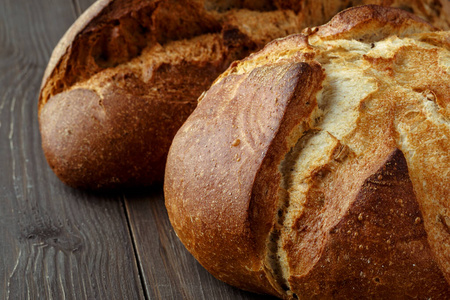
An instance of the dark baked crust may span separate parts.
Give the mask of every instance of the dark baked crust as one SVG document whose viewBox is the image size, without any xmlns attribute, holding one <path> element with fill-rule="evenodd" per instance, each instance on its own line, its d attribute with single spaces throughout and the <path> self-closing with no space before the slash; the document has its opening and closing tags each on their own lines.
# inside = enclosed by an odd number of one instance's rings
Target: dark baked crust
<svg viewBox="0 0 450 300">
<path fill-rule="evenodd" d="M 177 136 L 177 142 L 172 148 L 173 156 L 166 174 L 165 191 L 168 210 L 174 227 L 188 248 L 212 274 L 233 285 L 250 290 L 280 295 L 284 292 L 264 263 L 266 238 L 273 225 L 277 207 L 277 194 L 280 178 L 276 171 L 288 147 L 285 138 L 299 123 L 304 122 L 316 105 L 312 96 L 321 88 L 322 70 L 317 64 L 306 64 L 294 59 L 267 67 L 256 68 L 251 73 L 243 75 L 231 75 L 212 87 L 189 119 L 188 125 L 181 128 Z M 205 202 L 204 197 L 218 200 Z M 246 113 L 242 120 L 242 112 Z M 216 188 L 223 185 L 224 189 Z"/>
<path fill-rule="evenodd" d="M 276 10 L 271 1 L 237 3 L 222 7 L 225 11 L 221 13 L 199 1 L 116 1 L 98 1 L 69 30 L 55 50 L 44 77 L 39 104 L 39 115 L 43 148 L 50 166 L 63 182 L 75 187 L 100 188 L 146 185 L 162 180 L 166 156 L 172 139 L 178 129 L 195 107 L 197 98 L 233 60 L 244 57 L 274 38 L 295 32 L 295 14 Z M 277 27 L 267 25 L 263 30 L 248 37 L 244 29 L 250 30 L 262 20 L 269 24 L 276 21 Z M 244 8 L 267 9 L 274 11 L 251 11 Z M 97 118 L 97 111 L 102 111 L 103 117 Z M 244 9 L 226 12 L 234 8 Z M 244 19 L 248 24 L 238 23 Z"/>
<path fill-rule="evenodd" d="M 414 34 L 412 33 L 434 30 L 438 30 L 438 28 L 431 29 L 429 23 L 418 17 L 401 9 L 394 9 L 387 7 L 370 5 L 350 8 L 338 14 L 328 23 L 324 26 L 319 26 L 316 35 L 324 39 L 352 38 L 362 41 L 369 39 L 373 41 L 377 40 L 375 34 L 382 38 L 395 32 L 400 34 L 400 36 Z"/>
<path fill-rule="evenodd" d="M 143 185 L 148 185 L 163 180 L 163 169 L 169 145 L 177 130 L 196 106 L 197 98 L 230 63 L 260 49 L 271 40 L 301 31 L 305 27 L 322 24 L 340 10 L 349 6 L 379 1 L 321 1 L 235 0 L 231 1 L 221 0 L 141 0 L 99 0 L 80 17 L 61 40 L 54 51 L 43 78 L 38 106 L 43 148 L 49 164 L 61 180 L 74 187 L 91 188 L 104 188 Z M 440 26 L 447 16 L 446 4 L 436 5 L 429 9 L 430 4 L 426 1 L 406 1 L 381 1 L 383 5 L 399 6 L 405 2 L 410 6 L 404 8 L 420 14 Z M 94 123 L 96 109 L 103 109 L 106 117 Z M 122 103 L 137 102 L 136 109 L 142 106 L 142 111 L 136 112 Z M 132 120 L 141 127 L 129 127 L 128 122 L 123 120 Z M 357 17 L 353 23 L 364 24 Z M 399 12 L 395 12 L 390 18 L 394 20 Z M 333 30 L 343 30 L 332 24 Z M 347 24 L 348 19 L 336 23 Z M 89 106 L 95 110 L 86 111 Z M 115 147 L 119 140 L 122 145 Z M 78 101 L 79 94 L 84 98 Z M 109 100 L 109 95 L 116 95 Z"/>
<path fill-rule="evenodd" d="M 215 82 L 175 137 L 169 153 L 164 186 L 167 210 L 175 231 L 191 253 L 216 277 L 240 288 L 287 298 L 388 298 L 393 297 L 446 298 L 450 291 L 449 231 L 447 224 L 449 205 L 449 174 L 444 172 L 450 167 L 448 135 L 448 78 L 448 35 L 404 11 L 376 6 L 366 6 L 345 11 L 324 26 L 272 42 L 259 52 L 231 65 Z M 436 162 L 433 166 L 425 167 L 427 161 Z"/>
<path fill-rule="evenodd" d="M 345 213 L 330 230 L 319 260 L 309 272 L 293 278 L 291 284 L 293 290 L 301 291 L 298 299 L 310 299 L 317 295 L 326 298 L 347 299 L 349 294 L 355 298 L 364 298 L 374 294 L 379 299 L 397 299 L 406 298 L 423 299 L 427 298 L 446 299 L 450 293 L 450 287 L 443 274 L 430 247 L 419 204 L 415 196 L 404 156 L 398 149 L 394 149 L 391 153 L 381 161 L 374 161 L 374 167 L 380 167 L 365 179 L 358 187 L 357 195 Z M 333 193 L 342 194 L 334 187 Z M 297 244 L 289 246 L 295 248 Z"/>
<path fill-rule="evenodd" d="M 60 62 L 61 58 L 65 55 L 78 34 L 90 23 L 91 19 L 98 15 L 112 0 L 98 0 L 87 10 L 79 17 L 74 25 L 71 26 L 61 39 L 53 51 L 52 55 L 45 70 L 41 85 L 41 89 L 45 87 L 49 78 L 53 73 L 55 68 Z M 39 103 L 39 111 L 44 103 L 41 103 L 41 101 L 46 101 L 49 99 L 41 100 L 42 95 L 41 93 Z"/>
</svg>

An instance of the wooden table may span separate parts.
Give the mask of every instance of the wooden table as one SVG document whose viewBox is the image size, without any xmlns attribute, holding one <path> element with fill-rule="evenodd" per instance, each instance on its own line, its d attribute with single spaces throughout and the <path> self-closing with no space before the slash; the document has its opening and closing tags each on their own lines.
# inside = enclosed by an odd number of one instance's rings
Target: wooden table
<svg viewBox="0 0 450 300">
<path fill-rule="evenodd" d="M 61 183 L 48 167 L 42 152 L 37 117 L 37 99 L 42 76 L 52 50 L 60 38 L 73 22 L 95 0 L 0 0 L 0 249 L 0 299 L 273 299 L 237 290 L 219 281 L 202 268 L 186 250 L 174 233 L 168 220 L 161 186 L 132 191 L 109 193 L 90 193 L 70 188 Z"/>
</svg>

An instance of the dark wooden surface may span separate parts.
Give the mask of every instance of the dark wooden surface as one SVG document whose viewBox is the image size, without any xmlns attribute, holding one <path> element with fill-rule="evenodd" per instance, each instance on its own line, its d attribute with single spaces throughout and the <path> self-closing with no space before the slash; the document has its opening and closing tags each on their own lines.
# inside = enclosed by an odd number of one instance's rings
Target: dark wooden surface
<svg viewBox="0 0 450 300">
<path fill-rule="evenodd" d="M 76 18 L 94 1 L 90 0 L 0 0 L 0 221 L 0 299 L 273 299 L 238 290 L 218 281 L 199 265 L 178 240 L 170 225 L 164 205 L 162 187 L 158 186 L 140 190 L 110 193 L 90 193 L 72 189 L 62 184 L 55 176 L 47 165 L 41 149 L 37 117 L 37 100 L 41 79 L 52 50 L 60 38 Z"/>
</svg>

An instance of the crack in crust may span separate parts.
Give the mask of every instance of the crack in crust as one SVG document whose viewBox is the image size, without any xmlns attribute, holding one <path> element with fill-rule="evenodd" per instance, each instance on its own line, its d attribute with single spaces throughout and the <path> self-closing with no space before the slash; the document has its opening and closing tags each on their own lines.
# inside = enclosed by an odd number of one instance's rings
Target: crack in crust
<svg viewBox="0 0 450 300">
<path fill-rule="evenodd" d="M 42 82 L 38 106 L 43 148 L 49 164 L 61 180 L 74 187 L 91 188 L 109 188 L 151 184 L 162 180 L 166 155 L 172 139 L 177 130 L 196 106 L 198 97 L 230 63 L 260 49 L 271 40 L 301 31 L 304 27 L 322 24 L 329 20 L 335 13 L 351 4 L 356 5 L 374 2 L 389 6 L 396 6 L 408 2 L 408 10 L 421 14 L 434 24 L 444 20 L 448 10 L 442 10 L 442 15 L 436 15 L 429 0 L 418 1 L 382 1 L 372 0 L 350 1 L 216 0 L 99 0 L 75 22 L 54 50 Z M 105 116 L 99 123 L 91 122 L 98 110 L 84 111 L 99 104 L 103 105 Z M 128 119 L 136 121 L 140 126 L 129 126 Z M 115 147 L 116 140 L 131 144 Z M 140 135 L 146 140 L 147 146 L 143 145 Z M 123 105 L 129 101 L 138 106 Z"/>
<path fill-rule="evenodd" d="M 450 125 L 448 119 L 450 98 L 448 64 L 448 32 L 432 32 L 436 30 L 397 10 L 390 10 L 385 19 L 384 8 L 371 15 L 379 19 L 360 21 L 374 31 L 368 36 L 360 24 L 328 30 L 333 22 L 307 34 L 291 36 L 271 43 L 261 51 L 231 66 L 203 97 L 199 107 L 182 128 L 174 141 L 167 166 L 165 187 L 166 203 L 171 221 L 180 238 L 199 261 L 218 278 L 238 287 L 288 298 L 339 297 L 389 296 L 442 297 L 450 293 L 450 236 L 448 232 L 450 167 Z M 322 76 L 316 77 L 315 81 L 296 81 L 296 88 L 315 86 L 314 93 L 290 93 L 291 88 L 280 89 L 277 72 L 265 74 L 276 79 L 270 87 L 265 78 L 259 86 L 235 78 L 249 78 L 262 71 L 300 62 L 315 68 L 320 64 Z M 236 171 L 220 142 L 212 143 L 210 136 L 217 134 L 219 139 L 228 139 L 229 131 L 235 125 L 251 134 L 239 136 L 239 147 L 232 147 L 252 169 Z M 257 103 L 253 93 L 257 93 L 267 106 L 274 105 L 283 116 L 273 119 L 244 108 Z M 219 213 L 207 205 L 212 198 L 216 208 L 227 202 L 227 210 L 233 210 L 232 220 L 242 222 L 244 228 L 227 226 L 227 215 L 220 214 L 213 222 L 220 223 L 220 229 L 206 218 Z M 187 150 L 198 156 L 199 145 L 210 145 L 214 143 L 214 153 L 201 151 L 202 160 L 194 160 L 183 152 Z M 195 232 L 204 228 L 219 246 L 207 245 Z M 209 170 L 209 158 L 228 168 Z M 309 107 L 307 113 L 287 108 L 287 103 L 298 103 L 296 109 Z M 378 8 L 367 7 L 343 12 L 347 19 L 352 13 Z M 241 108 L 233 111 L 223 110 L 223 102 Z M 222 188 L 235 195 L 233 200 L 221 196 Z M 183 217 L 195 211 L 198 217 L 194 222 Z M 224 172 L 219 185 L 210 179 Z M 184 178 L 193 174 L 201 174 L 201 180 Z M 237 197 L 234 192 L 241 189 L 244 182 L 246 191 Z M 242 123 L 227 120 L 248 120 L 247 127 Z M 219 110 L 222 116 L 209 121 Z M 223 254 L 229 266 L 216 261 L 223 259 Z M 256 134 L 267 139 L 251 139 Z M 383 22 L 387 22 L 389 30 L 384 30 Z M 241 251 L 247 254 L 242 262 Z M 233 97 L 226 96 L 231 89 Z M 256 162 L 248 158 L 258 157 Z"/>
<path fill-rule="evenodd" d="M 356 90 L 359 94 L 353 99 L 345 99 L 354 106 L 347 111 L 357 112 L 356 119 L 340 111 L 322 106 L 325 115 L 319 124 L 313 126 L 319 129 L 309 141 L 328 129 L 336 134 L 335 141 L 344 143 L 346 149 L 350 149 L 353 158 L 346 165 L 367 153 L 376 153 L 380 145 L 373 145 L 373 141 L 382 141 L 379 137 L 389 132 L 384 142 L 387 148 L 398 147 L 405 153 L 408 163 L 413 169 L 412 177 L 415 192 L 420 195 L 418 199 L 423 212 L 448 210 L 445 190 L 450 178 L 437 169 L 415 181 L 416 176 L 432 168 L 423 166 L 413 168 L 419 163 L 414 157 L 415 147 L 407 142 L 412 140 L 423 145 L 423 138 L 410 136 L 415 132 L 408 127 L 407 131 L 399 120 L 405 120 L 400 116 L 405 116 L 415 124 L 419 122 L 432 122 L 423 129 L 434 127 L 427 135 L 437 135 L 425 144 L 430 148 L 420 156 L 429 158 L 439 157 L 439 164 L 444 170 L 450 167 L 448 152 L 449 146 L 446 137 L 450 132 L 450 125 L 446 117 L 449 91 L 445 82 L 450 82 L 450 76 L 439 65 L 439 55 L 446 55 L 441 48 L 429 47 L 406 37 L 401 43 L 398 38 L 376 41 L 380 38 L 375 34 L 375 40 L 364 41 L 366 45 L 356 42 L 337 40 L 329 43 L 312 39 L 316 52 L 315 60 L 322 62 L 323 67 L 327 72 L 327 80 L 324 84 L 325 89 L 330 87 L 337 96 L 324 91 L 317 103 L 338 104 L 344 92 L 339 92 L 339 86 L 333 86 L 333 79 L 342 87 L 342 91 Z M 299 280 L 289 274 L 305 277 L 319 261 L 326 248 L 327 230 L 348 210 L 341 207 L 350 207 L 352 203 L 344 202 L 339 205 L 341 213 L 326 214 L 326 207 L 333 204 L 326 204 L 333 198 L 325 192 L 333 181 L 327 182 L 327 176 L 331 178 L 331 173 L 338 174 L 346 169 L 344 162 L 333 163 L 333 150 L 322 145 L 327 143 L 324 137 L 310 147 L 306 147 L 304 139 L 300 139 L 297 145 L 301 151 L 293 150 L 286 157 L 282 169 L 283 179 L 279 190 L 288 191 L 281 194 L 279 209 L 282 213 L 274 232 L 286 232 L 290 234 L 276 234 L 278 247 L 275 257 L 280 260 L 273 263 L 282 274 L 280 281 L 295 292 L 303 290 L 302 297 L 308 298 L 305 285 L 299 288 Z M 450 271 L 446 248 L 442 245 L 448 237 L 432 228 L 432 217 L 425 216 L 425 225 L 429 234 L 430 244 L 441 269 L 448 278 Z M 346 81 L 346 73 L 352 72 L 352 67 L 363 71 L 359 76 L 351 75 L 361 81 L 371 77 L 376 84 L 367 96 L 361 95 L 361 89 Z M 424 63 L 435 71 L 433 76 L 421 74 L 428 71 L 422 69 L 414 74 L 413 81 L 406 70 Z M 425 179 L 445 176 L 442 184 L 433 184 L 433 180 Z M 327 220 L 327 225 L 318 230 L 313 228 L 321 222 L 317 220 Z M 425 192 L 421 192 L 426 185 L 421 182 L 431 182 L 432 187 Z M 389 54 L 378 52 L 379 48 L 392 50 Z M 317 244 L 312 246 L 307 231 Z M 386 129 L 372 130 L 374 124 Z M 394 121 L 390 123 L 380 123 L 380 119 Z M 339 128 L 351 128 L 346 132 L 339 132 Z M 414 115 L 410 115 L 410 107 L 415 107 Z M 385 45 L 399 43 L 400 46 L 390 47 Z M 396 93 L 390 90 L 390 85 L 397 89 Z M 314 291 L 320 293 L 325 292 L 322 288 Z M 293 159 L 291 153 L 297 153 L 297 157 Z M 437 292 L 444 294 L 447 289 Z M 313 215 L 318 215 L 320 219 L 315 219 Z M 336 122 L 327 122 L 333 118 Z M 357 124 L 356 128 L 352 128 L 352 124 Z M 389 100 L 394 95 L 395 101 Z M 363 136 L 364 140 L 355 139 Z M 343 120 L 351 122 L 342 124 Z M 335 145 L 333 149 L 342 148 Z M 380 58 L 380 54 L 388 58 Z M 327 163 L 321 163 L 324 158 Z M 371 63 L 366 65 L 364 60 Z M 349 200 L 354 198 L 347 195 Z M 362 61 L 359 65 L 354 63 Z M 448 285 L 444 279 L 443 284 Z"/>
</svg>

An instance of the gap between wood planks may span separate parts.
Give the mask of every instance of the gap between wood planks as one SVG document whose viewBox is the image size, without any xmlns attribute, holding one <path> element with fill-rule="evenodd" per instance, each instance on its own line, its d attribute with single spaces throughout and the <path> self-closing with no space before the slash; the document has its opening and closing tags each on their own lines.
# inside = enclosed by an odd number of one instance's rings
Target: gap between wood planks
<svg viewBox="0 0 450 300">
<path fill-rule="evenodd" d="M 144 273 L 142 267 L 142 266 L 138 252 L 136 243 L 136 239 L 132 228 L 130 219 L 129 210 L 127 207 L 126 203 L 126 199 L 125 192 L 122 192 L 121 197 L 121 202 L 124 213 L 126 220 L 128 229 L 132 243 L 132 246 L 137 266 L 139 279 L 141 284 L 145 300 L 149 300 L 150 299 L 148 293 L 145 282 L 144 277 Z"/>
</svg>

